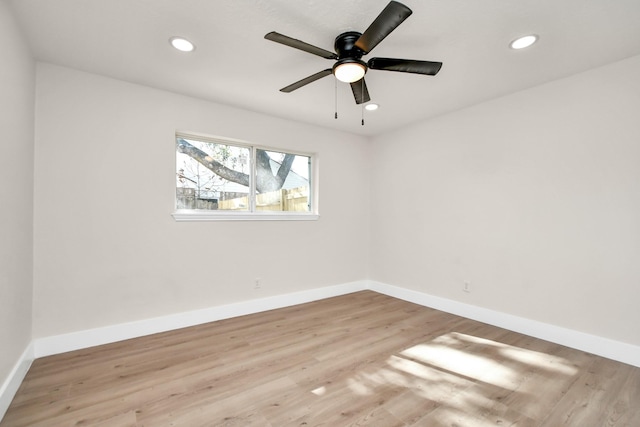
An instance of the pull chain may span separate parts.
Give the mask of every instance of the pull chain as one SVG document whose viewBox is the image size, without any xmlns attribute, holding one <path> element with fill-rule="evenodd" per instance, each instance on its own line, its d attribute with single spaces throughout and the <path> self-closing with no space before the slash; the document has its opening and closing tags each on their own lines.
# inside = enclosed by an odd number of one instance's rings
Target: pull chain
<svg viewBox="0 0 640 427">
<path fill-rule="evenodd" d="M 364 76 L 361 80 L 362 83 L 361 88 L 361 125 L 364 126 Z"/>
<path fill-rule="evenodd" d="M 338 78 L 334 79 L 335 85 L 334 97 L 335 101 L 335 113 L 334 118 L 336 119 L 338 118 L 338 114 L 337 109 L 338 111 L 337 91 L 338 84 L 337 83 L 337 79 Z"/>
</svg>

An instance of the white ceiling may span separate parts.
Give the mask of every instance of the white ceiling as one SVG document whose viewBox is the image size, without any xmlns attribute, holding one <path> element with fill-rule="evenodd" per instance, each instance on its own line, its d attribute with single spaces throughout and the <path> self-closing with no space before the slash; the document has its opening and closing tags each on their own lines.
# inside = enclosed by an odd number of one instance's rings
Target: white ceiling
<svg viewBox="0 0 640 427">
<path fill-rule="evenodd" d="M 387 4 L 386 0 L 12 0 L 13 7 L 38 60 L 52 63 L 263 113 L 364 135 L 375 135 L 435 116 L 628 57 L 640 54 L 640 0 L 401 0 L 414 11 L 411 16 L 363 59 L 377 56 L 440 61 L 445 63 L 436 77 L 375 70 L 370 70 L 366 79 L 371 99 L 382 106 L 375 112 L 365 112 L 365 126 L 361 126 L 362 107 L 356 106 L 348 84 L 339 83 L 337 99 L 339 119 L 334 119 L 335 79 L 331 75 L 288 94 L 279 92 L 280 88 L 331 66 L 334 62 L 263 39 L 266 32 L 275 31 L 331 51 L 336 35 L 349 30 L 364 31 Z M 507 44 L 516 37 L 530 33 L 538 34 L 541 40 L 533 47 L 520 51 L 511 50 Z M 188 54 L 177 51 L 169 45 L 169 38 L 176 35 L 184 36 L 196 44 L 196 50 Z"/>
</svg>

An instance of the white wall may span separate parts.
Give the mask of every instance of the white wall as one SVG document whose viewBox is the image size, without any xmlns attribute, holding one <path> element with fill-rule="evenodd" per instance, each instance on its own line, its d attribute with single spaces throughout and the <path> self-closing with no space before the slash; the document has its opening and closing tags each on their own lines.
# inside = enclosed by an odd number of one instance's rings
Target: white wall
<svg viewBox="0 0 640 427">
<path fill-rule="evenodd" d="M 372 242 L 371 279 L 636 345 L 640 344 L 640 94 L 640 55 L 626 60 L 441 117 L 398 132 L 377 137 L 373 145 L 372 199 L 391 201 L 372 213 Z M 463 281 L 471 281 L 472 293 L 462 293 Z"/>
<path fill-rule="evenodd" d="M 56 66 L 39 63 L 37 73 L 35 183 L 34 338 L 42 337 L 252 299 L 351 282 L 366 278 L 368 225 L 368 144 L 364 138 L 308 126 Z M 320 220 L 309 221 L 177 223 L 172 217 L 175 193 L 175 130 L 230 137 L 279 148 L 319 153 L 320 164 Z M 262 290 L 253 290 L 254 278 L 262 278 Z"/>
<path fill-rule="evenodd" d="M 31 341 L 32 289 L 33 154 L 35 65 L 28 48 L 18 28 L 7 2 L 0 1 L 0 50 L 2 57 L 0 68 L 0 128 L 2 132 L 2 153 L 0 157 L 0 179 L 2 206 L 0 214 L 0 387 L 3 383 Z"/>
</svg>

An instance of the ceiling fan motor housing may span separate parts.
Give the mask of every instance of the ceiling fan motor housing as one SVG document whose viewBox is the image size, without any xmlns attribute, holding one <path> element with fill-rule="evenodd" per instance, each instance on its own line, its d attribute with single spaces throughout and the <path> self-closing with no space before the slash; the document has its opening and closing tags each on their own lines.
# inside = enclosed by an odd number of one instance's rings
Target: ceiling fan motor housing
<svg viewBox="0 0 640 427">
<path fill-rule="evenodd" d="M 356 41 L 358 40 L 361 35 L 361 33 L 353 31 L 343 33 L 336 37 L 334 45 L 334 48 L 340 60 L 341 59 L 347 58 L 360 59 L 363 55 L 365 53 L 355 46 Z"/>
</svg>

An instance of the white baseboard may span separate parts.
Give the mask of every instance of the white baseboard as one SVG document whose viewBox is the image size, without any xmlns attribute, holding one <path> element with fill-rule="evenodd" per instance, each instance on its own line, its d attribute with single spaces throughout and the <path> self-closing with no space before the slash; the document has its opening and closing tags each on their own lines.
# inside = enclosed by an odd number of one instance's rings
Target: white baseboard
<svg viewBox="0 0 640 427">
<path fill-rule="evenodd" d="M 587 352 L 635 366 L 640 368 L 640 346 L 633 345 L 549 324 L 451 300 L 408 289 L 377 282 L 369 281 L 369 289 L 390 296 L 407 301 L 492 325 Z"/>
<path fill-rule="evenodd" d="M 360 291 L 368 288 L 368 281 L 360 281 L 349 283 L 246 301 L 149 319 L 85 330 L 53 336 L 41 338 L 34 340 L 34 354 L 37 358 L 124 340 L 187 327 L 224 319 L 281 308 Z"/>
<path fill-rule="evenodd" d="M 205 323 L 304 303 L 364 290 L 370 290 L 428 307 L 454 314 L 584 351 L 635 366 L 640 367 L 640 346 L 633 345 L 521 317 L 435 296 L 417 291 L 373 281 L 365 280 L 327 287 L 235 303 L 155 318 L 36 339 L 32 344 L 32 356 L 37 358 L 66 352 Z"/>
<path fill-rule="evenodd" d="M 25 350 L 5 380 L 0 387 L 0 419 L 1 421 L 22 382 L 24 379 L 35 357 L 34 356 L 33 343 L 30 343 Z"/>
<path fill-rule="evenodd" d="M 155 318 L 36 339 L 29 345 L 0 389 L 0 420 L 4 414 L 34 359 L 42 357 L 191 326 L 219 320 L 286 307 L 364 290 L 370 290 L 393 297 L 535 337 L 591 353 L 635 366 L 640 367 L 640 346 L 633 345 L 548 324 L 451 300 L 404 288 L 373 281 L 364 280 L 339 285 L 246 301 Z"/>
</svg>

